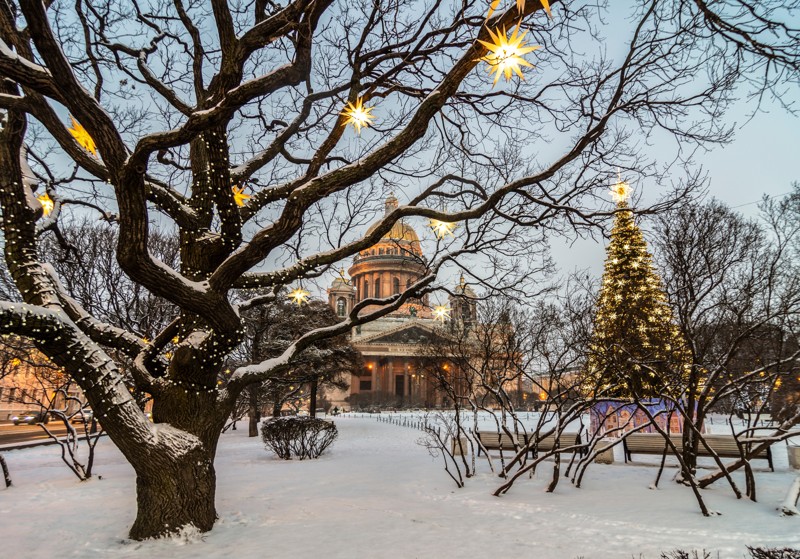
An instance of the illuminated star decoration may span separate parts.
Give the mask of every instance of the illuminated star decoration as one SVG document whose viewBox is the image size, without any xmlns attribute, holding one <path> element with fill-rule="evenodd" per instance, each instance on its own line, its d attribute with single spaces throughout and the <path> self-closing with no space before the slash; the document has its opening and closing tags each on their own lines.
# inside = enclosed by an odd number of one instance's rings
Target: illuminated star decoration
<svg viewBox="0 0 800 559">
<path fill-rule="evenodd" d="M 489 11 L 487 17 L 487 19 L 491 17 L 494 12 L 497 8 L 501 0 L 493 0 L 490 5 Z M 552 19 L 552 15 L 549 4 L 549 0 L 539 0 L 542 6 L 550 18 Z M 523 14 L 524 12 L 526 0 L 516 0 L 517 9 L 520 14 Z"/>
<path fill-rule="evenodd" d="M 364 107 L 362 98 L 360 96 L 354 104 L 349 102 L 346 107 L 341 113 L 346 119 L 343 125 L 344 127 L 352 123 L 358 134 L 360 134 L 361 128 L 370 126 L 371 122 L 369 121 L 375 118 L 374 116 L 370 114 L 374 107 Z"/>
<path fill-rule="evenodd" d="M 79 123 L 70 114 L 70 119 L 72 123 L 72 128 L 67 129 L 78 144 L 95 156 L 97 155 L 96 146 L 95 142 L 83 126 Z"/>
<path fill-rule="evenodd" d="M 492 40 L 489 42 L 477 40 L 491 52 L 479 59 L 489 63 L 489 74 L 495 73 L 493 86 L 497 84 L 501 75 L 505 76 L 506 81 L 510 81 L 514 72 L 522 79 L 525 79 L 519 66 L 535 67 L 521 56 L 541 48 L 539 46 L 527 46 L 524 40 L 527 30 L 520 35 L 520 25 L 518 24 L 514 29 L 510 37 L 508 37 L 506 29 L 502 27 L 498 29 L 496 34 L 492 29 L 487 29 Z"/>
<path fill-rule="evenodd" d="M 244 193 L 244 187 L 237 188 L 236 186 L 233 186 L 232 189 L 234 200 L 237 205 L 241 207 L 245 206 L 245 201 L 251 198 L 251 196 Z"/>
<path fill-rule="evenodd" d="M 618 178 L 618 182 L 611 187 L 610 188 L 610 192 L 613 200 L 617 203 L 625 202 L 629 198 L 632 191 L 631 186 L 627 183 Z"/>
<path fill-rule="evenodd" d="M 37 199 L 40 203 L 42 207 L 44 216 L 46 216 L 50 214 L 54 208 L 54 203 L 47 193 L 43 193 L 43 194 L 37 197 Z"/>
<path fill-rule="evenodd" d="M 433 310 L 434 318 L 444 323 L 445 320 L 450 318 L 450 314 L 451 310 L 450 308 L 444 305 L 436 305 Z"/>
<path fill-rule="evenodd" d="M 301 287 L 297 287 L 288 294 L 288 298 L 294 302 L 299 306 L 303 303 L 308 301 L 310 293 Z"/>
<path fill-rule="evenodd" d="M 437 237 L 438 239 L 442 239 L 448 234 L 452 237 L 456 236 L 452 233 L 458 225 L 455 223 L 445 222 L 435 219 L 431 219 L 429 225 Z"/>
</svg>

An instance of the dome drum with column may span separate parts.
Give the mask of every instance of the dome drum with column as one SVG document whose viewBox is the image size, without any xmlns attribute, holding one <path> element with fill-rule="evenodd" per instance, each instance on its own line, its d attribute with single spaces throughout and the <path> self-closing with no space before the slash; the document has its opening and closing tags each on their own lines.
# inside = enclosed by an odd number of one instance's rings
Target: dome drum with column
<svg viewBox="0 0 800 559">
<path fill-rule="evenodd" d="M 338 313 L 343 305 L 347 313 L 354 304 L 367 298 L 384 298 L 404 292 L 428 271 L 422 251 L 420 240 L 415 230 L 401 218 L 375 244 L 356 255 L 348 272 L 350 278 L 349 287 L 343 278 L 335 280 L 329 291 L 329 298 L 332 305 Z M 421 300 L 408 301 L 392 315 L 428 317 L 430 313 L 427 295 Z M 385 201 L 385 217 L 398 207 L 398 199 L 391 194 Z M 375 223 L 367 231 L 368 236 L 379 226 Z M 367 306 L 367 312 L 375 309 Z M 350 304 L 350 294 L 353 298 Z"/>
</svg>

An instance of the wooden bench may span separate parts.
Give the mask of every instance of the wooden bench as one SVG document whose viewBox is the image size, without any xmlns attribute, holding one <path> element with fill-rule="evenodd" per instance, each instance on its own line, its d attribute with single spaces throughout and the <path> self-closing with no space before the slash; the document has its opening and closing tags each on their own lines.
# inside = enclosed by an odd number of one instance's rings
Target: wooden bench
<svg viewBox="0 0 800 559">
<path fill-rule="evenodd" d="M 487 450 L 513 451 L 517 448 L 527 446 L 528 442 L 534 442 L 536 435 L 533 433 L 519 434 L 516 446 L 514 439 L 510 437 L 505 433 L 491 432 L 474 432 L 481 444 L 478 447 L 478 457 L 482 452 L 481 445 Z M 550 435 L 540 440 L 536 446 L 530 448 L 531 457 L 535 459 L 537 450 L 548 451 L 553 451 L 556 447 L 556 439 L 554 435 Z M 573 444 L 582 444 L 578 433 L 563 433 L 561 439 L 561 446 L 570 446 Z M 581 448 L 579 453 L 584 454 L 586 449 Z"/>
<path fill-rule="evenodd" d="M 671 449 L 660 433 L 630 433 L 623 441 L 625 461 L 632 461 L 632 454 L 641 454 L 662 455 L 666 449 L 669 454 Z M 710 434 L 703 437 L 707 445 L 721 458 L 740 458 L 741 454 L 735 440 L 732 435 L 716 435 Z M 769 446 L 757 453 L 750 455 L 750 459 L 766 459 L 771 470 L 774 471 L 771 450 Z M 677 449 L 682 449 L 682 434 L 671 434 L 670 439 Z M 700 442 L 698 449 L 698 456 L 711 456 L 711 452 Z"/>
</svg>

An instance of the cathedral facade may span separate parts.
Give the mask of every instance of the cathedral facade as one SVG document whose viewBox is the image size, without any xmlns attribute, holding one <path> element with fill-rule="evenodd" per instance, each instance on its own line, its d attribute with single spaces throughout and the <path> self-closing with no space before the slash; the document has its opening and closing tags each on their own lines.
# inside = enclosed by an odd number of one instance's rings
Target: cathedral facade
<svg viewBox="0 0 800 559">
<path fill-rule="evenodd" d="M 333 403 L 345 409 L 373 406 L 433 407 L 442 404 L 441 396 L 436 392 L 434 383 L 421 367 L 423 347 L 441 332 L 442 323 L 435 319 L 427 295 L 420 299 L 413 299 L 389 315 L 355 328 L 351 334 L 351 343 L 363 355 L 364 367 L 358 374 L 353 374 L 345 394 L 333 397 Z M 346 277 L 343 272 L 331 285 L 327 292 L 330 305 L 340 317 L 345 317 L 357 303 L 369 297 L 385 297 L 404 292 L 427 272 L 428 268 L 416 230 L 401 219 L 374 245 L 356 255 Z M 450 300 L 451 317 L 455 320 L 470 320 L 475 314 L 474 292 L 464 284 L 463 277 Z M 385 214 L 391 213 L 398 206 L 398 200 L 391 194 L 385 201 Z M 368 232 L 373 231 L 377 224 L 373 224 Z M 367 312 L 375 308 L 367 306 Z"/>
</svg>

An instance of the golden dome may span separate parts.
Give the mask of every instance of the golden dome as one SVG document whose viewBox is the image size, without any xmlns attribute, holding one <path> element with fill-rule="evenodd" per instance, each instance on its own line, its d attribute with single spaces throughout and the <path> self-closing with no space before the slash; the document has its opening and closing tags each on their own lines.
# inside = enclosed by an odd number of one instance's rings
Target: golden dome
<svg viewBox="0 0 800 559">
<path fill-rule="evenodd" d="M 413 228 L 402 220 L 395 223 L 389 231 L 382 236 L 382 240 L 403 241 L 414 242 L 419 243 L 419 237 Z M 374 223 L 367 231 L 367 235 L 371 234 L 377 227 L 379 223 Z"/>
</svg>

